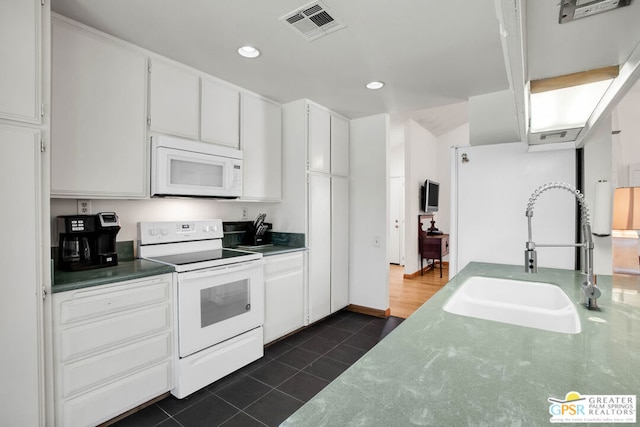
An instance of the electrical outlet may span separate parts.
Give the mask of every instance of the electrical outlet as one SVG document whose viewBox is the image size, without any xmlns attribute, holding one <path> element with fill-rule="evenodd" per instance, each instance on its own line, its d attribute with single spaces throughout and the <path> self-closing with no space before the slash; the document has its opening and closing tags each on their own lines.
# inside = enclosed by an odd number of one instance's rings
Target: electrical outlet
<svg viewBox="0 0 640 427">
<path fill-rule="evenodd" d="M 242 207 L 241 210 L 242 210 L 241 219 L 246 220 L 248 219 L 248 209 L 246 207 Z"/>
<path fill-rule="evenodd" d="M 381 243 L 380 240 L 381 240 L 380 236 L 374 236 L 373 241 L 373 246 L 376 247 L 380 247 Z"/>
<path fill-rule="evenodd" d="M 91 201 L 89 200 L 77 200 L 77 214 L 82 215 L 87 215 L 91 214 Z"/>
</svg>

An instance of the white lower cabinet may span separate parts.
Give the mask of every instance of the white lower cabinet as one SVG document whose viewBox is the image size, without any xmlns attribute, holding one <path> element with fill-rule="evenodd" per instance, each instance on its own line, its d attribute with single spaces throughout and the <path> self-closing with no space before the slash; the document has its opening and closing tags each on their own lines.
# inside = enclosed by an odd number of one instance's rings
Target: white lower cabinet
<svg viewBox="0 0 640 427">
<path fill-rule="evenodd" d="M 172 294 L 171 290 L 172 276 L 168 274 L 53 294 L 53 318 L 56 424 L 62 426 L 92 426 L 108 420 L 170 390 L 173 386 Z"/>
<path fill-rule="evenodd" d="M 265 258 L 265 309 L 264 340 L 265 344 L 281 337 L 300 328 L 305 325 L 304 294 L 304 253 L 298 253 L 269 256 Z"/>
</svg>

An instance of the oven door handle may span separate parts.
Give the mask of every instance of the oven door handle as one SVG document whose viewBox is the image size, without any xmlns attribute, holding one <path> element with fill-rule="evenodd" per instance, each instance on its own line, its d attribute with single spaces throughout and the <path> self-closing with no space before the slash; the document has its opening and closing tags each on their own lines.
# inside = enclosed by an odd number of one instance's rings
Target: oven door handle
<svg viewBox="0 0 640 427">
<path fill-rule="evenodd" d="M 186 280 L 199 278 L 233 273 L 256 268 L 262 268 L 264 262 L 263 258 L 262 259 L 254 260 L 215 267 L 179 273 L 180 278 Z"/>
</svg>

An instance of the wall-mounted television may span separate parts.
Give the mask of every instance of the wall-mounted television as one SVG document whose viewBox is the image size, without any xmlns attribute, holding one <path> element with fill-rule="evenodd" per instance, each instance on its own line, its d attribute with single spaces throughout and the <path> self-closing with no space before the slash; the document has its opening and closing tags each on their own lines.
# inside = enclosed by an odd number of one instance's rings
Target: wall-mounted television
<svg viewBox="0 0 640 427">
<path fill-rule="evenodd" d="M 428 213 L 438 212 L 439 200 L 439 183 L 431 180 L 427 179 L 424 184 L 421 188 L 421 202 L 420 207 L 423 212 Z"/>
</svg>

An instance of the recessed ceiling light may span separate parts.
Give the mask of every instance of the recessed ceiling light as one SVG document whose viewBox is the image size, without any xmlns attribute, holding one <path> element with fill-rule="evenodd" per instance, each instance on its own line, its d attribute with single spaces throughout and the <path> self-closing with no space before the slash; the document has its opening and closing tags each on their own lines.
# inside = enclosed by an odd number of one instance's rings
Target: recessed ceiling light
<svg viewBox="0 0 640 427">
<path fill-rule="evenodd" d="M 378 81 L 374 81 L 369 83 L 365 86 L 369 89 L 375 90 L 378 89 L 382 88 L 385 85 L 384 82 Z"/>
<path fill-rule="evenodd" d="M 238 53 L 242 56 L 248 58 L 255 58 L 259 56 L 260 56 L 260 52 L 257 48 L 250 46 L 243 46 L 238 49 Z"/>
</svg>

